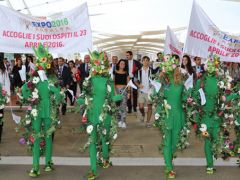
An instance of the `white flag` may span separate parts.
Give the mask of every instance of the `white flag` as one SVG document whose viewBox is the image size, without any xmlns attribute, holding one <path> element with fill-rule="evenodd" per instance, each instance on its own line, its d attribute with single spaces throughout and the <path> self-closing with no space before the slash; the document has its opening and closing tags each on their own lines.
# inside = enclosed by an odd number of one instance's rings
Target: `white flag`
<svg viewBox="0 0 240 180">
<path fill-rule="evenodd" d="M 34 65 L 31 61 L 29 64 L 31 70 L 34 71 L 36 66 L 35 67 L 35 63 Z"/>
<path fill-rule="evenodd" d="M 130 80 L 127 85 L 128 88 L 129 86 L 133 88 L 133 89 L 137 89 L 137 86 L 131 81 L 133 80 Z"/>
<path fill-rule="evenodd" d="M 170 28 L 171 27 L 167 26 L 166 38 L 165 41 L 164 54 L 176 54 L 180 56 L 182 56 L 182 54 L 183 44 L 180 43 L 178 39 L 174 33 Z"/>
<path fill-rule="evenodd" d="M 19 124 L 21 119 L 21 117 L 16 115 L 12 112 L 12 116 L 13 120 L 16 124 Z"/>
<path fill-rule="evenodd" d="M 153 85 L 157 93 L 158 93 L 161 88 L 161 83 L 157 82 L 158 81 L 154 81 L 150 79 L 149 79 L 151 84 Z"/>
<path fill-rule="evenodd" d="M 42 81 L 47 80 L 47 77 L 44 70 L 41 70 L 37 71 L 39 76 L 41 80 Z"/>
<path fill-rule="evenodd" d="M 0 52 L 25 53 L 33 53 L 32 46 L 37 47 L 41 42 L 44 47 L 48 46 L 51 53 L 57 53 L 72 54 L 78 52 L 85 52 L 92 48 L 93 44 L 92 39 L 92 32 L 89 19 L 88 8 L 87 3 L 85 3 L 80 6 L 76 7 L 73 9 L 59 14 L 52 18 L 51 17 L 41 18 L 24 14 L 21 13 L 5 6 L 0 5 L 0 20 L 1 24 L 0 29 Z"/>
<path fill-rule="evenodd" d="M 19 74 L 22 81 L 26 81 L 26 71 L 20 70 L 19 69 Z"/>
<path fill-rule="evenodd" d="M 193 3 L 187 35 L 186 41 L 184 49 L 184 53 L 199 57 L 206 58 L 211 54 L 215 54 L 219 56 L 222 61 L 236 62 L 240 62 L 239 36 L 231 34 L 225 32 L 220 30 L 212 21 L 204 11 L 197 3 L 195 0 L 193 2 Z"/>
<path fill-rule="evenodd" d="M 73 91 L 69 89 L 66 90 L 71 94 L 72 98 L 72 103 L 74 101 L 75 97 Z"/>
<path fill-rule="evenodd" d="M 201 101 L 201 105 L 204 105 L 206 102 L 205 94 L 202 88 L 199 89 L 199 90 Z"/>
<path fill-rule="evenodd" d="M 188 79 L 186 80 L 184 84 L 187 90 L 190 88 L 193 88 L 193 75 L 194 74 L 190 75 Z"/>
</svg>

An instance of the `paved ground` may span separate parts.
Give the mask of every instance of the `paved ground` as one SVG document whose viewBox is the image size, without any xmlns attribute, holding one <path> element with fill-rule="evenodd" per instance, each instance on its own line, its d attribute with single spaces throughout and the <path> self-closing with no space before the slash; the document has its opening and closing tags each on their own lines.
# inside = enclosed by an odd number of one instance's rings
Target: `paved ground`
<svg viewBox="0 0 240 180">
<path fill-rule="evenodd" d="M 114 146 L 114 156 L 119 157 L 157 157 L 161 156 L 161 152 L 158 151 L 158 146 L 161 141 L 161 136 L 157 128 L 147 128 L 137 120 L 136 114 L 132 114 L 127 118 L 128 126 L 126 130 L 120 129 L 118 133 L 118 138 Z M 61 129 L 58 129 L 55 134 L 54 151 L 54 156 L 73 157 L 86 157 L 88 153 L 80 153 L 79 148 L 85 143 L 87 138 L 86 134 L 81 134 L 78 132 L 78 128 L 80 125 L 80 118 L 78 114 L 72 113 L 67 113 L 67 115 L 61 117 Z M 0 153 L 4 156 L 28 155 L 26 151 L 26 147 L 18 143 L 19 137 L 20 137 L 15 131 L 16 124 L 13 122 L 9 110 L 6 114 L 2 143 L 0 146 Z M 190 147 L 186 150 L 183 153 L 179 152 L 179 156 L 184 157 L 203 157 L 203 147 L 202 142 L 195 138 L 194 131 L 191 136 L 190 143 Z M 15 114 L 23 116 L 25 113 L 15 111 Z"/>
<path fill-rule="evenodd" d="M 139 122 L 135 114 L 130 114 L 127 119 L 128 126 L 126 130 L 119 130 L 118 134 L 118 138 L 114 146 L 114 151 L 112 156 L 117 157 L 130 157 L 123 163 L 114 163 L 117 165 L 107 170 L 99 170 L 100 175 L 99 180 L 162 180 L 166 179 L 163 173 L 164 169 L 162 165 L 163 163 L 161 152 L 158 151 L 158 146 L 161 140 L 161 136 L 157 128 L 147 128 Z M 80 118 L 78 114 L 70 113 L 65 116 L 61 116 L 61 128 L 55 133 L 54 150 L 53 155 L 56 157 L 73 157 L 74 159 L 72 163 L 68 163 L 63 166 L 63 162 L 56 163 L 56 170 L 49 174 L 43 172 L 40 179 L 47 180 L 57 179 L 58 180 L 85 180 L 84 175 L 88 169 L 88 163 L 79 165 L 73 165 L 74 160 L 80 157 L 86 157 L 88 156 L 87 152 L 83 153 L 79 153 L 79 148 L 85 143 L 87 138 L 86 134 L 79 133 L 78 128 L 80 124 Z M 179 152 L 176 161 L 177 180 L 236 180 L 240 179 L 240 168 L 234 165 L 233 161 L 227 166 L 222 167 L 221 162 L 217 168 L 217 173 L 211 176 L 205 174 L 204 164 L 203 143 L 196 138 L 193 131 L 190 140 L 190 147 L 183 152 Z M 18 142 L 19 136 L 15 131 L 16 124 L 13 122 L 9 110 L 6 113 L 2 145 L 0 143 L 0 153 L 3 157 L 2 162 L 4 161 L 4 157 L 12 158 L 14 156 L 28 156 L 25 146 L 20 145 Z M 3 163 L 0 166 L 0 180 L 25 180 L 32 179 L 27 176 L 26 170 L 30 170 L 31 165 L 15 165 L 15 159 L 13 159 L 11 165 L 7 163 Z M 138 161 L 134 160 L 134 165 L 129 166 L 133 160 L 132 158 L 138 158 L 146 157 L 155 159 L 152 161 Z M 20 111 L 13 111 L 18 115 L 22 116 L 25 114 Z M 188 158 L 193 158 L 185 164 L 183 162 Z M 196 159 L 201 157 L 201 162 Z M 157 158 L 161 158 L 159 164 Z M 30 161 L 25 164 L 31 164 L 31 159 Z M 183 164 L 187 166 L 178 166 Z"/>
<path fill-rule="evenodd" d="M 98 179 L 101 180 L 162 180 L 166 179 L 163 172 L 165 168 L 161 167 L 129 167 L 123 166 L 125 167 L 114 166 L 106 170 L 100 169 L 99 172 L 100 175 Z M 176 167 L 177 176 L 177 180 L 238 180 L 240 177 L 240 168 L 236 167 L 218 167 L 217 172 L 213 175 L 206 175 L 204 167 L 191 167 L 185 166 L 187 167 Z M 56 166 L 54 171 L 51 173 L 46 173 L 42 171 L 39 179 L 44 180 L 82 180 L 86 179 L 85 174 L 88 170 L 88 166 Z M 10 180 L 29 180 L 33 178 L 28 177 L 27 172 L 32 166 L 13 166 L 15 165 L 4 166 L 0 165 L 0 179 L 3 180 L 5 179 Z"/>
</svg>

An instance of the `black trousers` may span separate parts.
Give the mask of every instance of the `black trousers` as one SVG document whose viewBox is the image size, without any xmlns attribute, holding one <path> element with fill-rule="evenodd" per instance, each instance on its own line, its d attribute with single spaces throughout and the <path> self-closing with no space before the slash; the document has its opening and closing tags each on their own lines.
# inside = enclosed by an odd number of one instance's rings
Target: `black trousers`
<svg viewBox="0 0 240 180">
<path fill-rule="evenodd" d="M 62 115 L 65 115 L 67 106 L 67 98 L 69 98 L 71 105 L 74 104 L 74 100 L 72 101 L 73 98 L 70 92 L 68 91 L 66 91 L 65 94 L 66 98 L 65 99 L 66 102 L 62 104 L 62 109 L 61 107 Z"/>
<path fill-rule="evenodd" d="M 73 91 L 74 96 L 76 97 L 77 89 L 77 82 L 73 82 L 73 84 L 71 85 L 69 89 Z M 71 106 L 73 106 L 75 101 L 75 97 L 73 101 L 72 100 L 72 96 L 71 98 Z"/>
<path fill-rule="evenodd" d="M 3 124 L 4 123 L 0 124 L 0 144 L 1 142 L 2 135 L 3 129 Z M 3 114 L 2 119 L 4 116 L 4 109 L 2 109 L 1 108 L 0 113 Z"/>
<path fill-rule="evenodd" d="M 127 102 L 128 110 L 128 112 L 132 112 L 132 107 L 135 112 L 137 109 L 137 105 L 138 91 L 137 89 L 132 89 L 130 97 Z"/>
</svg>

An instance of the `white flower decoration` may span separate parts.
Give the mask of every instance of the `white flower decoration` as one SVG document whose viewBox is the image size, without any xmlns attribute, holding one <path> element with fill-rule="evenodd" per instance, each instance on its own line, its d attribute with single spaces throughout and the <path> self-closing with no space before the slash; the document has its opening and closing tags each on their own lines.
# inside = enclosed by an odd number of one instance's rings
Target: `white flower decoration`
<svg viewBox="0 0 240 180">
<path fill-rule="evenodd" d="M 233 80 L 231 76 L 227 75 L 229 76 L 226 77 L 228 82 L 232 82 L 232 80 Z"/>
<path fill-rule="evenodd" d="M 17 96 L 21 99 L 23 99 L 23 95 L 22 97 L 20 93 L 17 93 Z"/>
<path fill-rule="evenodd" d="M 107 105 L 108 110 L 110 111 L 111 110 L 111 106 Z"/>
<path fill-rule="evenodd" d="M 155 120 L 159 119 L 160 117 L 160 116 L 157 112 L 155 115 Z"/>
<path fill-rule="evenodd" d="M 107 134 L 107 130 L 105 129 L 103 129 L 102 132 L 103 135 L 106 135 Z"/>
<path fill-rule="evenodd" d="M 237 120 L 234 121 L 234 122 L 236 126 L 240 126 L 240 122 L 239 124 Z"/>
<path fill-rule="evenodd" d="M 91 133 L 93 130 L 93 125 L 89 125 L 88 127 L 87 125 L 87 133 L 90 134 L 91 134 Z"/>
<path fill-rule="evenodd" d="M 229 118 L 234 118 L 233 114 L 231 114 L 230 113 Z"/>
<path fill-rule="evenodd" d="M 224 117 L 226 119 L 229 117 L 228 114 L 225 114 Z"/>
<path fill-rule="evenodd" d="M 1 106 L 0 104 L 0 109 L 3 109 L 5 107 L 3 103 Z"/>
<path fill-rule="evenodd" d="M 112 89 L 110 85 L 107 85 L 107 91 L 110 92 L 112 91 Z"/>
<path fill-rule="evenodd" d="M 4 116 L 2 115 L 4 114 L 0 113 L 0 118 Z"/>
<path fill-rule="evenodd" d="M 224 83 L 225 82 L 221 81 L 219 83 L 218 81 L 218 85 L 222 90 L 224 87 Z"/>
<path fill-rule="evenodd" d="M 35 99 L 39 98 L 39 96 L 37 92 L 33 91 L 32 93 L 32 97 Z"/>
<path fill-rule="evenodd" d="M 166 108 L 169 109 L 171 109 L 171 106 L 168 104 L 166 104 Z"/>
<path fill-rule="evenodd" d="M 85 105 L 89 105 L 88 100 L 89 99 L 85 98 Z"/>
<path fill-rule="evenodd" d="M 9 103 L 10 102 L 10 98 L 8 96 L 6 99 L 6 103 Z"/>
<path fill-rule="evenodd" d="M 100 114 L 99 119 L 102 123 L 103 121 L 103 114 Z"/>
<path fill-rule="evenodd" d="M 105 66 L 101 65 L 101 68 L 102 70 L 105 69 Z"/>
<path fill-rule="evenodd" d="M 118 136 L 117 134 L 114 134 L 113 139 L 116 140 Z"/>
<path fill-rule="evenodd" d="M 171 109 L 171 107 L 167 102 L 167 100 L 164 100 L 164 105 L 167 109 Z"/>
<path fill-rule="evenodd" d="M 27 125 L 31 123 L 31 120 L 27 119 L 29 120 L 26 120 L 26 123 Z"/>
<path fill-rule="evenodd" d="M 225 105 L 223 102 L 221 105 L 221 109 L 224 109 Z"/>
<path fill-rule="evenodd" d="M 36 84 L 40 81 L 40 78 L 38 77 L 34 77 L 32 81 L 35 85 Z"/>
<path fill-rule="evenodd" d="M 199 130 L 202 132 L 206 132 L 207 130 L 207 125 L 205 124 L 201 124 L 201 128 Z"/>
<path fill-rule="evenodd" d="M 32 109 L 31 113 L 33 117 L 37 117 L 38 113 L 38 110 L 36 109 Z"/>
</svg>

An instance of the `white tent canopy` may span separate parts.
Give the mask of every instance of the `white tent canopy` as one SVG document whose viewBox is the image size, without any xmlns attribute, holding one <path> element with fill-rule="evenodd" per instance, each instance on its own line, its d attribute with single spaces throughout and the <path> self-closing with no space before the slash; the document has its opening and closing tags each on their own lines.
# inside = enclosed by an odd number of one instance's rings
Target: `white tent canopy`
<svg viewBox="0 0 240 180">
<path fill-rule="evenodd" d="M 131 50 L 138 54 L 147 54 L 153 56 L 159 51 L 163 51 L 165 38 L 166 28 L 168 24 L 174 31 L 183 44 L 185 40 L 186 30 L 188 25 L 191 8 L 193 0 L 139 0 L 87 0 L 90 15 L 90 19 L 93 32 L 93 41 L 96 48 L 106 51 L 111 54 L 122 54 L 127 50 Z M 0 0 L 0 4 L 11 8 L 22 13 L 34 16 L 46 17 L 47 16 L 53 17 L 57 14 L 71 9 L 87 1 L 85 0 Z M 233 33 L 240 34 L 240 25 L 233 19 L 240 19 L 240 0 L 197 0 L 198 2 L 220 29 Z"/>
</svg>

